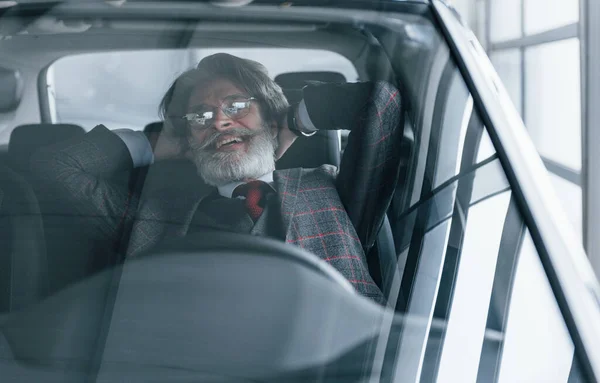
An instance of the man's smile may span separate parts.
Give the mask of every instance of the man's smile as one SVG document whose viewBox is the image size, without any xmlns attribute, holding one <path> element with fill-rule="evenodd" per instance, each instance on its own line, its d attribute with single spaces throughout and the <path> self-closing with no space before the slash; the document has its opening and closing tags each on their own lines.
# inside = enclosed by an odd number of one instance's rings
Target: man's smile
<svg viewBox="0 0 600 383">
<path fill-rule="evenodd" d="M 215 143 L 214 148 L 219 151 L 232 151 L 241 149 L 244 145 L 247 140 L 247 137 L 243 137 L 227 135 L 219 138 Z"/>
</svg>

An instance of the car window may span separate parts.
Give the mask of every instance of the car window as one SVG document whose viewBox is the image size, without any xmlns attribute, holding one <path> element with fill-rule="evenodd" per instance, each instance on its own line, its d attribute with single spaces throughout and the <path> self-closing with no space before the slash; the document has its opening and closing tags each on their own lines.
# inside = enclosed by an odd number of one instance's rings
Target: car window
<svg viewBox="0 0 600 383">
<path fill-rule="evenodd" d="M 148 124 L 159 120 L 158 106 L 162 97 L 177 76 L 194 66 L 203 58 L 216 53 L 226 52 L 239 57 L 260 61 L 267 69 L 272 78 L 283 73 L 322 71 L 329 71 L 342 74 L 348 81 L 356 81 L 358 77 L 355 67 L 348 59 L 334 52 L 315 49 L 258 48 L 232 48 L 228 49 L 201 49 L 155 50 L 113 52 L 100 52 L 66 56 L 54 62 L 44 74 L 50 107 L 51 122 L 79 124 L 88 130 L 101 123 L 111 129 L 120 129 L 125 128 L 141 130 Z M 75 79 L 71 73 L 80 73 Z"/>
<path fill-rule="evenodd" d="M 14 109 L 0 112 L 0 234 L 9 246 L 0 246 L 0 376 L 31 377 L 32 381 L 147 381 L 350 381 L 447 382 L 584 381 L 578 339 L 548 276 L 553 271 L 539 259 L 539 240 L 525 222 L 524 203 L 513 191 L 517 190 L 476 96 L 472 94 L 427 1 L 349 2 L 346 8 L 334 8 L 334 3 L 257 1 L 246 8 L 219 8 L 219 0 L 208 3 L 144 3 L 112 1 L 99 4 L 14 4 L 25 12 L 0 12 L 0 70 L 24 81 Z M 297 131 L 293 147 L 275 163 L 277 143 L 267 130 L 252 95 L 222 94 L 218 102 L 198 101 L 199 109 L 171 115 L 168 126 L 184 125 L 187 145 L 169 147 L 172 157 L 159 159 L 157 136 L 173 140 L 158 114 L 160 101 L 177 76 L 210 55 L 222 52 L 262 62 L 273 79 L 282 74 L 291 75 L 294 85 L 282 91 L 298 110 L 284 109 L 286 124 L 295 124 L 303 116 L 312 119 L 310 104 L 292 99 L 306 82 L 327 78 L 370 82 L 379 97 L 368 97 L 368 117 L 336 124 L 352 113 L 342 93 L 311 105 L 325 112 L 330 105 L 347 106 L 336 116 L 319 116 L 330 126 L 317 132 Z M 220 115 L 254 122 L 255 132 L 225 133 L 210 142 L 190 141 Z M 207 184 L 200 169 L 216 170 L 213 179 L 247 167 L 235 166 L 235 153 L 256 155 L 251 167 L 268 166 L 269 171 Z M 362 222 L 375 209 L 381 216 Z"/>
<path fill-rule="evenodd" d="M 579 373 L 572 341 L 528 229 L 494 147 L 458 69 L 446 53 L 438 53 L 429 75 L 424 114 L 414 126 L 417 145 L 410 159 L 412 169 L 398 186 L 396 197 L 388 212 L 398 260 L 384 272 L 385 290 L 396 311 L 425 320 L 421 324 L 398 336 L 398 355 L 394 370 L 398 381 L 442 382 L 449 381 L 505 382 L 518 381 L 552 381 L 571 382 Z"/>
</svg>

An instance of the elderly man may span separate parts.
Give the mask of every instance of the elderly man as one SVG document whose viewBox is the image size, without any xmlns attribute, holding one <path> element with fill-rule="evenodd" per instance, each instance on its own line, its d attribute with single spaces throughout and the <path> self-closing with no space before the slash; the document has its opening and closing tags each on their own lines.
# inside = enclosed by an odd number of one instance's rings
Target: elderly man
<svg viewBox="0 0 600 383">
<path fill-rule="evenodd" d="M 365 254 L 372 245 L 390 202 L 398 176 L 403 121 L 398 91 L 385 83 L 313 84 L 304 88 L 302 102 L 290 108 L 281 88 L 269 78 L 266 69 L 259 63 L 225 54 L 218 54 L 204 58 L 196 68 L 181 75 L 166 93 L 161 104 L 164 126 L 159 138 L 128 130 L 110 131 L 101 124 L 85 135 L 38 154 L 32 162 L 33 171 L 71 209 L 89 218 L 89 234 L 95 242 L 115 243 L 127 236 L 127 255 L 134 255 L 150 249 L 162 239 L 208 229 L 215 229 L 272 237 L 303 248 L 315 254 L 341 272 L 355 287 L 358 292 L 377 301 L 383 301 L 381 292 L 369 274 Z M 351 129 L 347 147 L 339 172 L 332 165 L 309 169 L 275 170 L 275 162 L 292 144 L 298 135 L 310 135 L 318 129 L 342 129 Z M 182 189 L 174 185 L 166 185 L 164 192 L 148 195 L 133 192 L 114 181 L 119 172 L 173 158 L 187 158 L 194 163 L 197 173 L 208 187 Z"/>
</svg>

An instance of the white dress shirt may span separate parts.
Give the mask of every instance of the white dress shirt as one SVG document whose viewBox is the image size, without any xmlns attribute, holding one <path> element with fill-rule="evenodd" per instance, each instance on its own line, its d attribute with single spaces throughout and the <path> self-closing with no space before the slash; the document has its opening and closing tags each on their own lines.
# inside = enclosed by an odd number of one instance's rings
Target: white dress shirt
<svg viewBox="0 0 600 383">
<path fill-rule="evenodd" d="M 228 198 L 232 198 L 233 192 L 237 186 L 244 184 L 245 182 L 238 181 L 236 182 L 232 182 L 217 188 L 220 195 Z M 258 180 L 265 182 L 271 186 L 273 186 L 273 171 L 262 176 L 257 179 Z M 243 197 L 237 197 L 240 198 L 245 198 Z"/>
</svg>

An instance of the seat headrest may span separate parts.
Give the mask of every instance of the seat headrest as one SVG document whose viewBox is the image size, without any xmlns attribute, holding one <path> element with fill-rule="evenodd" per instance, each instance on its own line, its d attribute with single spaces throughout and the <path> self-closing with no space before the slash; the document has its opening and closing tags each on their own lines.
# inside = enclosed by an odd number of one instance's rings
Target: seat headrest
<svg viewBox="0 0 600 383">
<path fill-rule="evenodd" d="M 299 137 L 294 144 L 277 163 L 277 169 L 283 169 L 299 167 L 311 168 L 320 166 L 324 164 L 331 164 L 339 167 L 340 161 L 340 139 L 337 131 L 320 131 L 311 137 Z M 275 82 L 280 85 L 290 104 L 299 103 L 303 97 L 302 88 L 312 81 L 335 83 L 345 83 L 346 79 L 344 75 L 338 72 L 324 71 L 314 71 L 312 72 L 302 72 L 284 73 L 275 77 Z"/>
<path fill-rule="evenodd" d="M 21 125 L 15 128 L 11 133 L 8 148 L 8 157 L 13 168 L 20 172 L 29 172 L 29 163 L 31 156 L 41 148 L 66 140 L 77 135 L 85 133 L 84 129 L 78 125 L 68 124 L 45 124 L 33 124 Z"/>
<path fill-rule="evenodd" d="M 17 70 L 0 67 L 0 112 L 4 113 L 13 111 L 17 108 L 21 100 L 23 87 L 23 81 L 20 72 Z"/>
<path fill-rule="evenodd" d="M 148 133 L 160 133 L 162 129 L 163 125 L 163 122 L 161 121 L 157 121 L 159 122 L 153 122 L 148 124 L 144 127 L 143 132 Z"/>
<path fill-rule="evenodd" d="M 339 167 L 340 163 L 340 141 L 338 131 L 327 130 L 323 130 L 310 137 L 298 137 L 294 143 L 276 163 L 276 169 L 286 169 L 302 167 L 303 168 L 313 168 L 318 167 L 324 164 L 330 164 Z"/>
<path fill-rule="evenodd" d="M 282 89 L 288 101 L 292 104 L 300 102 L 302 98 L 302 88 L 310 82 L 312 81 L 338 83 L 346 83 L 346 78 L 341 73 L 335 72 L 322 71 L 318 72 L 302 72 L 284 73 L 275 77 L 275 81 Z"/>
<path fill-rule="evenodd" d="M 280 85 L 284 89 L 302 89 L 308 82 L 313 81 L 324 82 L 343 83 L 347 81 L 344 75 L 338 72 L 326 71 L 315 71 L 311 72 L 304 72 L 282 73 L 275 77 L 275 82 Z"/>
</svg>

